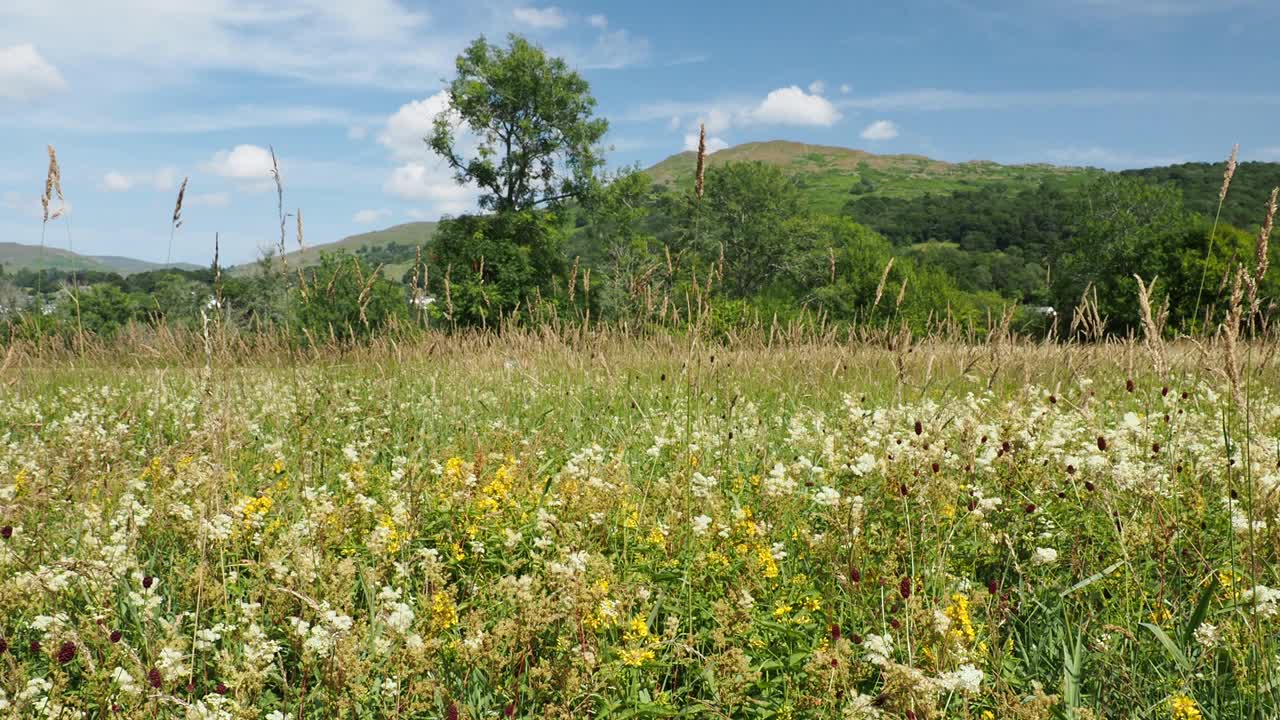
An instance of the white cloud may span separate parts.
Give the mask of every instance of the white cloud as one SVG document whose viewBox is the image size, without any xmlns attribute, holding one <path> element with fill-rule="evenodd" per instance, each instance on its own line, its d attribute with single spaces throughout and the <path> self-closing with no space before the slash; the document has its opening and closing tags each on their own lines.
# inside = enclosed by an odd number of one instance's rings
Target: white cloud
<svg viewBox="0 0 1280 720">
<path fill-rule="evenodd" d="M 729 147 L 729 145 L 726 141 L 719 137 L 708 137 L 706 141 L 708 155 Z M 692 133 L 684 135 L 684 151 L 697 151 L 699 142 L 699 133 Z"/>
<path fill-rule="evenodd" d="M 850 93 L 852 89 L 849 84 L 841 84 L 839 88 L 841 94 L 845 94 L 846 95 Z"/>
<path fill-rule="evenodd" d="M 391 214 L 391 211 L 386 209 L 365 209 L 355 213 L 353 217 L 353 222 L 358 224 L 365 225 L 376 223 Z"/>
<path fill-rule="evenodd" d="M 808 89 L 809 93 L 816 95 L 823 95 L 826 89 L 826 85 L 824 81 L 820 80 L 815 80 L 809 84 Z"/>
<path fill-rule="evenodd" d="M 145 185 L 159 191 L 171 191 L 176 187 L 178 178 L 177 171 L 173 168 L 167 167 L 151 172 L 144 172 L 129 174 L 113 171 L 106 173 L 99 185 L 99 189 L 108 192 L 127 192 L 141 185 Z"/>
<path fill-rule="evenodd" d="M 0 4 L 0 26 L 8 37 L 44 38 L 42 48 L 59 58 L 60 64 L 111 82 L 157 83 L 169 81 L 188 81 L 192 70 L 240 71 L 333 84 L 391 86 L 421 85 L 423 74 L 448 69 L 461 41 L 443 33 L 423 33 L 429 19 L 427 13 L 410 9 L 403 0 L 278 0 L 267 4 L 257 0 L 199 0 L 176 3 L 157 3 L 150 0 L 64 0 L 48 3 L 9 0 Z"/>
<path fill-rule="evenodd" d="M 254 181 L 253 185 L 260 188 L 266 188 L 272 175 L 272 158 L 269 150 L 256 145 L 242 144 L 229 151 L 219 151 L 204 165 L 203 169 L 218 176 L 235 180 Z"/>
<path fill-rule="evenodd" d="M 125 192 L 131 189 L 134 183 L 132 179 L 118 172 L 113 171 L 105 174 L 100 185 L 101 189 L 108 192 Z"/>
<path fill-rule="evenodd" d="M 567 25 L 567 19 L 558 7 L 553 6 L 545 8 L 519 7 L 514 9 L 511 14 L 517 22 L 535 29 L 560 29 Z"/>
<path fill-rule="evenodd" d="M 818 95 L 806 93 L 796 85 L 771 91 L 760 104 L 748 113 L 747 118 L 750 122 L 763 124 L 831 127 L 841 118 L 841 114 L 830 101 Z"/>
<path fill-rule="evenodd" d="M 550 47 L 551 53 L 564 57 L 572 65 L 585 69 L 618 69 L 632 66 L 646 62 L 650 56 L 650 44 L 645 38 L 635 36 L 624 29 L 603 31 L 596 39 L 593 45 L 585 46 Z"/>
<path fill-rule="evenodd" d="M 222 208 L 230 205 L 230 195 L 225 192 L 216 192 L 212 193 L 197 193 L 187 195 L 185 201 L 186 205 L 213 208 Z"/>
<path fill-rule="evenodd" d="M 405 104 L 387 119 L 385 126 L 378 138 L 378 142 L 390 150 L 397 160 L 418 159 L 431 152 L 425 140 L 432 134 L 436 117 L 441 113 L 449 110 L 449 100 L 446 92 L 442 91 L 427 98 Z M 455 129 L 459 125 L 455 121 Z"/>
<path fill-rule="evenodd" d="M 893 122 L 886 120 L 880 120 L 872 123 L 865 128 L 860 135 L 864 139 L 874 141 L 885 141 L 895 139 L 899 134 L 899 129 Z"/>
<path fill-rule="evenodd" d="M 407 200 L 430 202 L 438 214 L 458 214 L 474 208 L 479 194 L 475 189 L 457 184 L 449 170 L 440 163 L 433 164 L 409 162 L 394 169 L 384 186 L 386 192 Z"/>
<path fill-rule="evenodd" d="M 608 27 L 608 20 L 606 16 L 602 14 L 593 14 L 588 17 L 587 21 L 590 26 L 599 29 L 604 29 Z"/>
<path fill-rule="evenodd" d="M 8 47 L 0 47 L 0 98 L 23 101 L 37 98 L 66 89 L 66 82 L 57 68 L 50 63 L 30 44 L 21 44 Z"/>
</svg>

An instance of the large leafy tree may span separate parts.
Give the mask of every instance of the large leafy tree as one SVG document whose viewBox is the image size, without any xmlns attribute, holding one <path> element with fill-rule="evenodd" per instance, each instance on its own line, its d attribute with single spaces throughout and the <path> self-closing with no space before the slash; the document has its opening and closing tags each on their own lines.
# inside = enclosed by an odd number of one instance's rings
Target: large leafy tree
<svg viewBox="0 0 1280 720">
<path fill-rule="evenodd" d="M 503 213 L 550 205 L 586 194 L 594 185 L 595 172 L 603 163 L 598 145 L 608 129 L 607 120 L 592 117 L 596 104 L 587 82 L 560 58 L 549 57 L 541 48 L 514 34 L 506 48 L 495 46 L 482 37 L 474 41 L 456 60 L 456 76 L 446 89 L 451 110 L 437 117 L 429 145 L 453 167 L 458 182 L 482 188 L 481 207 Z M 468 128 L 478 141 L 471 154 L 459 130 Z"/>
</svg>

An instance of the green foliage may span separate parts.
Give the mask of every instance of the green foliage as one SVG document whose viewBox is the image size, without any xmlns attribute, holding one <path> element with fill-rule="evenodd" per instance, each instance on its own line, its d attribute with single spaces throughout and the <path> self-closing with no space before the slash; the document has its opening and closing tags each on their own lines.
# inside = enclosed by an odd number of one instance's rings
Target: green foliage
<svg viewBox="0 0 1280 720">
<path fill-rule="evenodd" d="M 1076 225 L 1073 234 L 1059 243 L 1055 252 L 1051 291 L 1056 307 L 1073 308 L 1089 285 L 1097 289 L 1100 313 L 1108 320 L 1111 329 L 1122 332 L 1138 323 L 1135 274 L 1150 277 L 1156 274 L 1171 242 L 1192 220 L 1177 189 L 1169 186 L 1156 186 L 1136 178 L 1114 175 L 1097 180 L 1083 193 L 1078 204 Z"/>
<path fill-rule="evenodd" d="M 761 162 L 746 162 L 723 165 L 707 171 L 705 197 L 693 208 L 690 247 L 709 261 L 719 262 L 723 258 L 723 285 L 725 292 L 734 297 L 745 297 L 763 290 L 782 268 L 791 250 L 792 242 L 787 233 L 787 222 L 801 212 L 799 189 L 778 168 Z"/>
<path fill-rule="evenodd" d="M 596 104 L 587 82 L 560 58 L 548 57 L 543 50 L 517 35 L 510 35 L 505 49 L 478 38 L 456 59 L 456 75 L 447 88 L 451 111 L 438 115 L 429 145 L 453 167 L 459 184 L 477 184 L 485 193 L 480 200 L 483 207 L 505 213 L 585 195 L 593 187 L 595 171 L 604 163 L 597 146 L 609 128 L 606 120 L 592 117 Z M 465 125 L 479 140 L 477 152 L 471 159 L 461 156 L 456 131 Z"/>
<path fill-rule="evenodd" d="M 323 254 L 319 266 L 309 271 L 305 289 L 301 287 L 291 295 L 290 308 L 297 324 L 297 331 L 316 343 L 332 338 L 342 342 L 367 339 L 408 318 L 408 307 L 403 288 L 372 271 L 358 257 L 345 253 Z"/>
<path fill-rule="evenodd" d="M 442 221 L 437 232 L 431 258 L 434 269 L 431 275 L 431 289 L 438 299 L 445 299 L 450 320 L 463 325 L 489 326 L 520 308 L 529 309 L 539 299 L 550 300 L 554 293 L 553 280 L 564 271 L 564 261 L 560 251 L 564 233 L 560 217 L 553 212 L 526 210 L 485 216 L 469 215 Z"/>
<path fill-rule="evenodd" d="M 1122 176 L 1142 179 L 1155 184 L 1169 184 L 1181 190 L 1188 209 L 1212 220 L 1216 215 L 1224 171 L 1224 163 L 1186 163 L 1172 166 L 1121 171 Z M 1240 228 L 1257 228 L 1263 221 L 1263 207 L 1272 189 L 1280 185 L 1280 163 L 1242 162 L 1238 166 L 1222 209 L 1222 221 Z"/>
</svg>

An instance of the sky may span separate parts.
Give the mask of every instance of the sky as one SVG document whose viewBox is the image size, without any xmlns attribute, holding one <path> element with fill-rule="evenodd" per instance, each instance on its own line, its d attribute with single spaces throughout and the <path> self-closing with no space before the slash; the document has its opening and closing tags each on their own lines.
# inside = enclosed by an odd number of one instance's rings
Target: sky
<svg viewBox="0 0 1280 720">
<path fill-rule="evenodd" d="M 711 149 L 748 142 L 783 139 L 937 158 L 1127 168 L 1195 161 L 1222 162 L 1236 142 L 1244 160 L 1280 160 L 1280 4 L 1272 0 L 920 0 L 821 2 L 760 0 L 536 3 L 501 0 L 4 0 L 0 5 L 0 241 L 39 244 L 48 143 L 58 150 L 66 212 L 48 225 L 45 243 L 79 252 L 209 264 L 217 232 L 224 264 L 252 261 L 279 238 L 269 147 L 277 154 L 287 212 L 302 211 L 306 244 L 329 243 L 355 233 L 474 209 L 475 189 L 458 186 L 424 143 L 458 52 L 480 34 L 497 41 L 518 32 L 565 59 L 590 82 L 601 115 L 609 119 L 609 167 L 648 166 L 694 145 L 699 122 L 707 125 Z M 170 223 L 178 187 L 188 177 L 182 225 L 170 243 Z"/>
</svg>

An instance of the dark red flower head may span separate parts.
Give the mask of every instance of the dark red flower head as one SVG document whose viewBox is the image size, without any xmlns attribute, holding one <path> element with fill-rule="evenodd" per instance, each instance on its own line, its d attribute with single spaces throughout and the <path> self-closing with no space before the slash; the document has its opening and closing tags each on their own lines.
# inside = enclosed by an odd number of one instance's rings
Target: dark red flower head
<svg viewBox="0 0 1280 720">
<path fill-rule="evenodd" d="M 144 577 L 142 581 L 142 585 L 144 589 L 150 589 L 154 582 L 154 578 L 148 575 Z"/>
<path fill-rule="evenodd" d="M 60 664 L 66 664 L 72 661 L 76 657 L 77 648 L 74 642 L 70 641 L 65 641 L 60 647 L 57 653 L 56 658 Z"/>
<path fill-rule="evenodd" d="M 122 636 L 122 632 L 118 630 L 113 630 L 110 634 L 109 638 L 111 643 L 117 643 L 121 640 Z"/>
<path fill-rule="evenodd" d="M 1106 451 L 1108 446 L 1106 438 L 1102 436 L 1097 437 L 1097 446 L 1100 451 Z"/>
<path fill-rule="evenodd" d="M 838 624 L 832 624 L 830 627 L 830 634 L 832 642 L 837 642 L 840 640 L 841 634 L 840 628 Z"/>
<path fill-rule="evenodd" d="M 159 670 L 153 667 L 149 671 L 147 675 L 147 679 L 150 686 L 155 689 L 160 689 L 163 685 L 163 678 Z"/>
<path fill-rule="evenodd" d="M 7 540 L 11 538 L 13 533 L 13 529 L 12 526 L 7 525 L 0 528 L 0 536 Z"/>
<path fill-rule="evenodd" d="M 912 593 L 912 584 L 909 577 L 904 576 L 899 583 L 899 592 L 903 599 L 909 599 Z"/>
<path fill-rule="evenodd" d="M 917 420 L 914 424 L 914 431 L 917 436 L 922 435 L 923 430 L 923 426 L 921 421 Z"/>
</svg>

